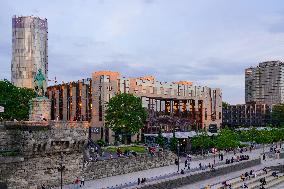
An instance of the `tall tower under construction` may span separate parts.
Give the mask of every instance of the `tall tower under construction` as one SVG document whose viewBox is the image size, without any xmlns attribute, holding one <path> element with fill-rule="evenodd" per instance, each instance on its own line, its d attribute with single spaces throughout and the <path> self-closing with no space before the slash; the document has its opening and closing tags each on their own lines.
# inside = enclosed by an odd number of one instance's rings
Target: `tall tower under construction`
<svg viewBox="0 0 284 189">
<path fill-rule="evenodd" d="M 44 76 L 43 85 L 44 93 L 47 87 L 48 73 L 48 32 L 47 19 L 42 19 L 38 17 L 30 16 L 14 16 L 12 19 L 12 50 L 11 73 L 11 81 L 15 86 L 20 87 L 24 87 L 34 89 L 36 85 L 35 80 L 35 76 L 39 73 Z"/>
</svg>

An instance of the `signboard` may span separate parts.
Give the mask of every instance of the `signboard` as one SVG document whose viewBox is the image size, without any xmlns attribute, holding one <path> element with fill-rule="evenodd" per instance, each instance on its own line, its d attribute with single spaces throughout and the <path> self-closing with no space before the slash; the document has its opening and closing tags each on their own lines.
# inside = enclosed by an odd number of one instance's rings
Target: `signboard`
<svg viewBox="0 0 284 189">
<path fill-rule="evenodd" d="M 217 133 L 217 124 L 210 124 L 208 130 L 209 132 L 213 133 Z"/>
<path fill-rule="evenodd" d="M 0 112 L 4 112 L 4 107 L 2 106 L 0 106 Z"/>
<path fill-rule="evenodd" d="M 94 133 L 99 134 L 100 132 L 100 127 L 91 127 L 91 133 Z"/>
</svg>

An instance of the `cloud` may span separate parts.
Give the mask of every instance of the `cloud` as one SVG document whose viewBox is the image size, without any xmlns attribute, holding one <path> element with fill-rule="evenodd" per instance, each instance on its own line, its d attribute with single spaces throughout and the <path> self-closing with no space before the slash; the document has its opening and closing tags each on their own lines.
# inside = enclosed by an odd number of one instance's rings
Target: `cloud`
<svg viewBox="0 0 284 189">
<path fill-rule="evenodd" d="M 276 0 L 265 1 L 261 0 L 248 0 L 231 1 L 223 0 L 213 1 L 181 0 L 177 1 L 165 0 L 123 0 L 119 1 L 113 0 L 86 0 L 82 1 L 74 0 L 51 1 L 35 0 L 28 0 L 24 2 L 19 0 L 1 1 L 0 6 L 0 78 L 10 78 L 11 46 L 11 15 L 29 15 L 33 14 L 48 19 L 49 33 L 49 77 L 56 77 L 61 81 L 70 81 L 90 77 L 93 71 L 104 70 L 120 71 L 123 76 L 132 77 L 147 75 L 154 75 L 160 81 L 190 80 L 199 85 L 204 85 L 222 88 L 224 100 L 233 103 L 244 103 L 244 68 L 257 65 L 259 62 L 278 59 L 283 61 L 284 43 L 284 29 L 283 25 L 284 19 L 284 1 Z"/>
</svg>

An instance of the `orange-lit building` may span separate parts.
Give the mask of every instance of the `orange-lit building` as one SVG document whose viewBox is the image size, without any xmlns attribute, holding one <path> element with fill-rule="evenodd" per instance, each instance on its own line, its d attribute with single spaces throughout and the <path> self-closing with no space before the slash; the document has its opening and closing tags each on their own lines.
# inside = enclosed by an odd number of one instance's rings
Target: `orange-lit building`
<svg viewBox="0 0 284 189">
<path fill-rule="evenodd" d="M 92 136 L 96 139 L 102 139 L 109 143 L 114 142 L 114 133 L 105 127 L 105 122 L 104 117 L 108 101 L 115 95 L 121 93 L 130 93 L 141 98 L 143 106 L 149 111 L 149 117 L 145 126 L 142 131 L 144 133 L 157 133 L 161 130 L 164 132 L 172 132 L 176 129 L 183 131 L 188 131 L 198 129 L 208 130 L 209 127 L 215 130 L 220 127 L 222 120 L 222 94 L 220 89 L 215 89 L 204 86 L 196 86 L 191 82 L 187 81 L 171 82 L 162 82 L 158 81 L 152 76 L 148 76 L 136 78 L 130 78 L 122 77 L 119 72 L 105 71 L 99 71 L 92 74 L 92 78 L 84 81 L 74 82 L 67 84 L 53 86 L 48 88 L 48 94 L 49 98 L 53 99 L 53 114 L 52 118 L 56 119 L 58 116 L 60 120 L 89 120 L 94 132 Z M 175 118 L 178 123 L 180 119 L 185 123 L 182 127 L 178 128 L 174 125 L 165 125 L 167 124 L 155 125 L 158 123 L 150 120 L 157 119 L 164 116 L 169 116 Z M 140 140 L 140 135 L 133 137 L 133 140 Z"/>
</svg>

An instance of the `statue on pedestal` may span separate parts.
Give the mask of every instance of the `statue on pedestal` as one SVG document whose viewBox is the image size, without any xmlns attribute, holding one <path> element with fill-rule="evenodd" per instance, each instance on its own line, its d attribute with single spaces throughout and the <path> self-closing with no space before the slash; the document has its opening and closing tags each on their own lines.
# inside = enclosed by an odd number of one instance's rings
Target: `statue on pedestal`
<svg viewBox="0 0 284 189">
<path fill-rule="evenodd" d="M 36 92 L 38 97 L 40 97 L 44 96 L 44 91 L 45 93 L 44 86 L 44 81 L 46 80 L 45 77 L 42 72 L 42 69 L 39 69 L 38 72 L 34 78 L 35 86 L 35 90 Z"/>
<path fill-rule="evenodd" d="M 34 78 L 34 82 L 35 86 L 34 89 L 37 94 L 37 97 L 30 100 L 29 105 L 30 106 L 29 119 L 31 121 L 46 121 L 50 120 L 51 101 L 45 96 L 46 86 L 46 80 L 45 76 L 42 72 L 42 69 L 39 69 L 37 73 Z"/>
</svg>

